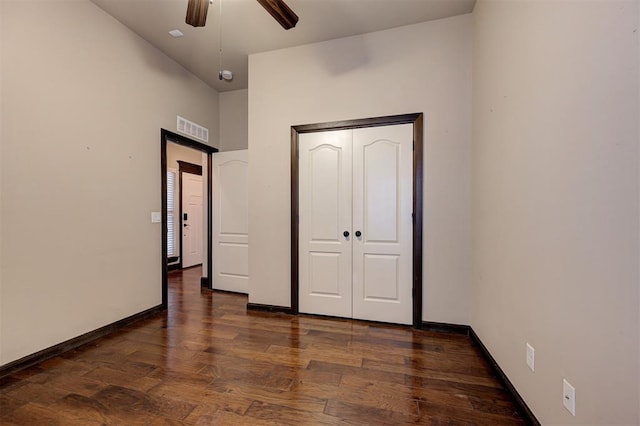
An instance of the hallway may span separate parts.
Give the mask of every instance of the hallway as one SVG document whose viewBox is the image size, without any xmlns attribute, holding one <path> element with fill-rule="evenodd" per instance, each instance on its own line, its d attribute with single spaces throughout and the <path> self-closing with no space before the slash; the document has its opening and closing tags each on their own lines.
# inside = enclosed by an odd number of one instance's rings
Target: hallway
<svg viewBox="0 0 640 426">
<path fill-rule="evenodd" d="M 106 425 L 307 424 L 524 424 L 509 398 L 467 336 L 416 331 L 408 328 L 346 320 L 264 313 L 246 312 L 246 296 L 226 293 L 213 293 L 200 289 L 200 267 L 169 273 L 169 310 L 164 313 L 0 381 L 0 425 Z"/>
</svg>

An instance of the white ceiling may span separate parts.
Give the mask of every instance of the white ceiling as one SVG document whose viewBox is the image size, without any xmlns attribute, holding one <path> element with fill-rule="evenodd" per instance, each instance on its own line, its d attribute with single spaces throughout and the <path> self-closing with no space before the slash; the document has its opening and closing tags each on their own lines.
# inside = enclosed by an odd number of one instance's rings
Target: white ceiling
<svg viewBox="0 0 640 426">
<path fill-rule="evenodd" d="M 273 50 L 387 29 L 471 12 L 477 0 L 285 0 L 299 17 L 298 25 L 293 29 L 286 31 L 264 10 L 256 0 L 214 0 L 208 11 L 207 24 L 204 28 L 195 28 L 185 24 L 187 0 L 90 0 L 95 4 L 217 90 L 224 91 L 248 88 L 248 54 Z M 218 81 L 219 59 L 219 37 L 222 29 L 223 67 L 234 72 L 233 82 Z M 167 33 L 175 28 L 185 33 L 184 37 L 175 39 Z M 222 1 L 222 28 L 220 26 L 220 1 Z"/>
</svg>

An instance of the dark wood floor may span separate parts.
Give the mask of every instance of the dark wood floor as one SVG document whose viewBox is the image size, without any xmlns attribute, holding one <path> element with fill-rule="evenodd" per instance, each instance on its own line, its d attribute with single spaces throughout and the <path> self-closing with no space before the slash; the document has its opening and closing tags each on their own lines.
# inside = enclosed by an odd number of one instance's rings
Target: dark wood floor
<svg viewBox="0 0 640 426">
<path fill-rule="evenodd" d="M 170 306 L 167 313 L 138 323 L 108 337 L 18 373 L 0 382 L 0 425 L 195 425 L 218 424 L 283 425 L 349 424 L 366 425 L 391 424 L 524 424 L 523 420 L 486 363 L 467 337 L 418 331 L 407 328 L 343 320 L 246 312 L 246 296 L 200 291 L 200 268 L 170 273 Z"/>
</svg>

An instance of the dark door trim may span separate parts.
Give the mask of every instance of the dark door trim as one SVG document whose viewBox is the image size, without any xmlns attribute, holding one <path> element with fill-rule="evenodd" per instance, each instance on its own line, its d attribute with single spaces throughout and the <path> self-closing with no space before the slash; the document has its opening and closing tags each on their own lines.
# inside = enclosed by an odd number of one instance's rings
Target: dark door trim
<svg viewBox="0 0 640 426">
<path fill-rule="evenodd" d="M 215 148 L 204 144 L 165 129 L 161 129 L 161 209 L 162 221 L 161 242 L 162 288 L 162 305 L 165 309 L 168 304 L 168 272 L 167 249 L 167 143 L 170 142 L 197 150 L 207 154 L 207 217 L 206 221 L 207 231 L 207 277 L 201 280 L 207 284 L 206 287 L 212 289 L 212 276 L 213 272 L 212 263 L 212 225 L 213 221 L 212 214 L 212 163 L 213 159 L 212 154 L 219 151 Z"/>
<path fill-rule="evenodd" d="M 179 219 L 180 239 L 179 262 L 179 269 L 182 269 L 183 265 L 183 248 L 182 231 L 183 211 L 182 193 L 183 189 L 183 173 L 189 173 L 194 175 L 198 175 L 202 176 L 202 166 L 187 162 L 179 160 L 177 162 L 179 166 L 178 174 L 179 200 L 178 199 L 179 209 Z"/>
<path fill-rule="evenodd" d="M 413 327 L 418 329 L 422 328 L 422 255 L 423 209 L 423 113 L 415 113 L 399 115 L 323 123 L 291 126 L 291 271 L 291 311 L 295 314 L 299 314 L 299 291 L 298 270 L 299 228 L 298 224 L 299 204 L 299 178 L 298 174 L 299 144 L 299 134 L 306 133 L 392 125 L 397 124 L 413 124 L 414 141 L 413 158 Z"/>
</svg>

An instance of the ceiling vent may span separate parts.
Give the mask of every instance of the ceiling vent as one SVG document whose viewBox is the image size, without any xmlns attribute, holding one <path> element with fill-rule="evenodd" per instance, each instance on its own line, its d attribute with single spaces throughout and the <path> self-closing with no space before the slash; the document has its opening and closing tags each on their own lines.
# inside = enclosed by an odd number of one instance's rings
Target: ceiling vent
<svg viewBox="0 0 640 426">
<path fill-rule="evenodd" d="M 177 115 L 177 128 L 178 132 L 188 135 L 196 139 L 206 142 L 208 142 L 208 137 L 209 133 L 208 129 Z"/>
</svg>

